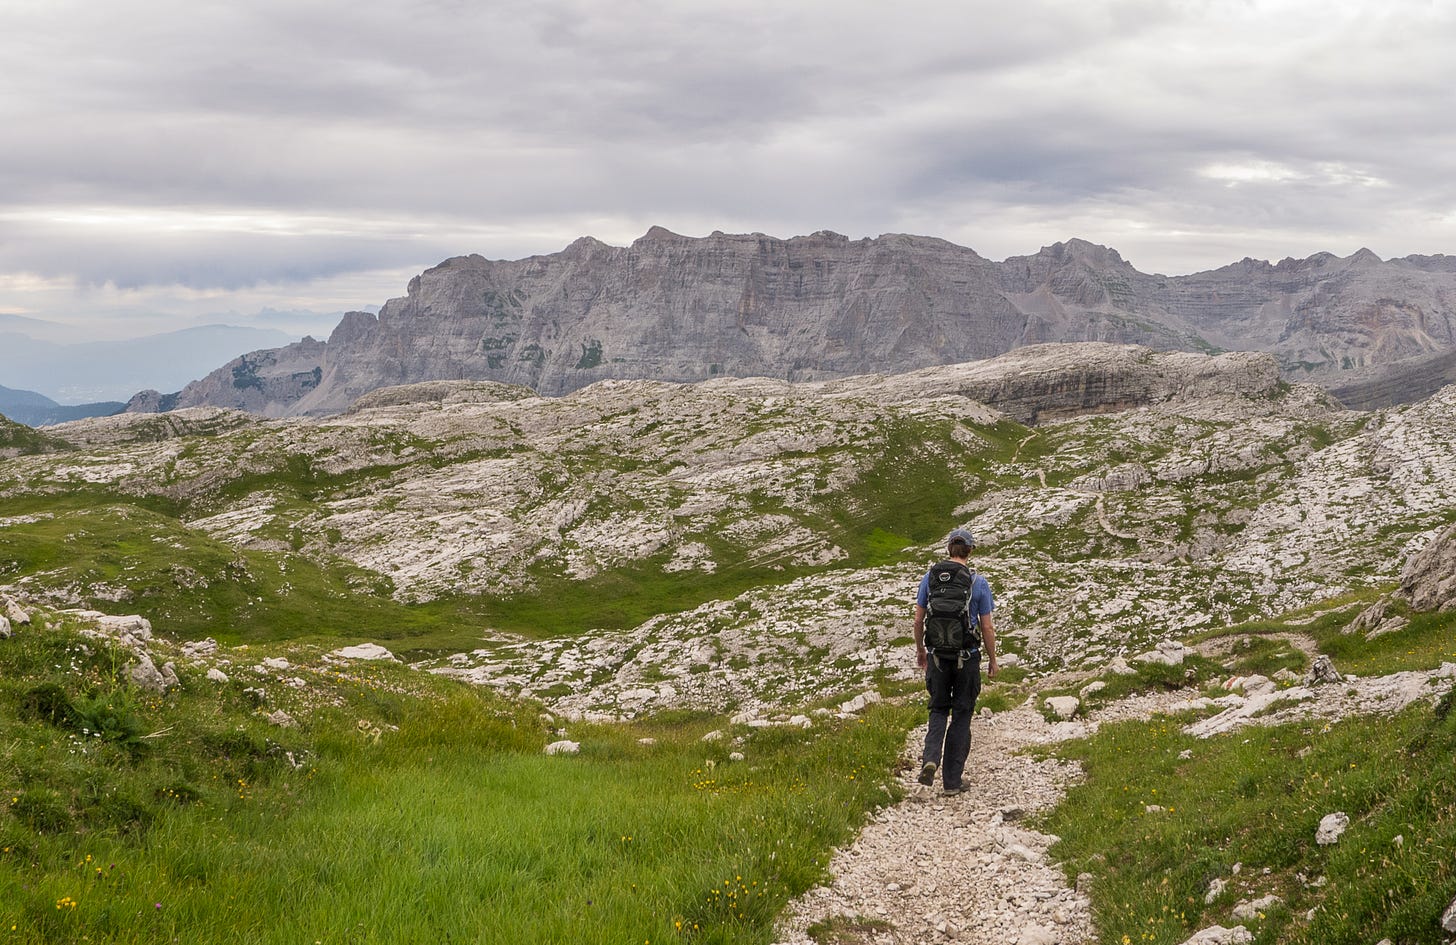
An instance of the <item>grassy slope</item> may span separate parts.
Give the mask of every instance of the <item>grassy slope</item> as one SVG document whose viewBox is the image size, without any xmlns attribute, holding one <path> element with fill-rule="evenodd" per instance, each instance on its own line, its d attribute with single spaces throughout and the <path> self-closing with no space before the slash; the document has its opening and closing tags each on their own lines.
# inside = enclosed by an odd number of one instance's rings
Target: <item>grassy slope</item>
<svg viewBox="0 0 1456 945">
<path fill-rule="evenodd" d="M 700 740 L 716 719 L 666 719 L 630 727 L 572 727 L 583 751 L 576 757 L 542 755 L 549 734 L 532 709 L 396 665 L 369 664 L 338 670 L 310 669 L 316 650 L 291 649 L 302 690 L 263 681 L 244 666 L 264 654 L 233 651 L 232 681 L 220 686 L 184 665 L 181 691 L 145 698 L 119 681 L 126 654 L 60 627 L 23 629 L 0 650 L 0 942 L 402 942 L 466 940 L 480 942 L 766 942 L 782 904 L 821 876 L 829 849 L 849 836 L 871 807 L 891 799 L 887 782 L 911 719 L 908 710 L 881 708 L 859 722 L 744 733 L 744 763 L 728 761 L 733 744 Z M 263 714 L 281 706 L 303 722 L 296 730 L 268 725 Z M 260 708 L 246 690 L 259 687 L 269 694 Z"/>
<path fill-rule="evenodd" d="M 1163 719 L 1106 726 L 1092 739 L 1065 745 L 1058 752 L 1081 763 L 1087 775 L 1043 826 L 1061 838 L 1052 855 L 1063 858 L 1069 878 L 1086 870 L 1096 877 L 1092 893 L 1100 941 L 1179 943 L 1203 926 L 1237 924 L 1230 911 L 1237 901 L 1274 893 L 1283 901 L 1249 924 L 1259 943 L 1368 943 L 1386 937 L 1402 943 L 1443 942 L 1437 919 L 1456 894 L 1456 870 L 1449 853 L 1456 848 L 1456 771 L 1449 762 L 1456 750 L 1456 697 L 1448 696 L 1438 707 L 1420 703 L 1393 719 L 1358 717 L 1332 724 L 1316 721 L 1238 731 L 1203 741 L 1181 733 L 1181 721 Z M 1234 648 L 1228 667 L 1233 672 L 1269 671 L 1296 663 L 1272 633 L 1307 632 L 1344 670 L 1373 675 L 1435 666 L 1456 659 L 1456 615 L 1416 614 L 1407 628 L 1372 641 L 1340 632 L 1353 610 L 1301 625 L 1264 622 L 1220 633 L 1252 642 Z M 1313 839 L 1321 817 L 1334 811 L 1346 811 L 1353 824 L 1337 846 L 1319 847 Z M 1230 882 L 1229 892 L 1212 904 L 1203 902 L 1210 883 L 1218 877 Z M 1148 804 L 1164 807 L 1163 813 L 1146 813 Z"/>
</svg>

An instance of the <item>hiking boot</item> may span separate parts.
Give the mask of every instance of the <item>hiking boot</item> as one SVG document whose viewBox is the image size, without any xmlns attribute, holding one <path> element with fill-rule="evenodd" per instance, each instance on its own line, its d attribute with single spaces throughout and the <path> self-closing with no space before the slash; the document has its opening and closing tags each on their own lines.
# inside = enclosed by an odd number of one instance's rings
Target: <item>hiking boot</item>
<svg viewBox="0 0 1456 945">
<path fill-rule="evenodd" d="M 919 782 L 923 785 L 929 786 L 933 784 L 938 767 L 936 763 L 927 761 L 923 764 L 918 778 Z"/>
<path fill-rule="evenodd" d="M 953 787 L 947 785 L 943 790 L 943 796 L 955 796 L 965 793 L 966 787 L 958 785 Z"/>
</svg>

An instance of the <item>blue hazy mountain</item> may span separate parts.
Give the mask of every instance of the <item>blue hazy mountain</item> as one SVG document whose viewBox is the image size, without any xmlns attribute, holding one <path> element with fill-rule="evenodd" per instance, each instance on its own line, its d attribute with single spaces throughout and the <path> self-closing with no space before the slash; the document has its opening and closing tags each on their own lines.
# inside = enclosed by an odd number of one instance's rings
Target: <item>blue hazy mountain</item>
<svg viewBox="0 0 1456 945">
<path fill-rule="evenodd" d="M 203 326 L 119 341 L 61 341 L 59 331 L 76 331 L 55 324 L 13 315 L 0 315 L 0 383 L 17 389 L 37 392 L 61 404 L 125 401 L 143 389 L 176 390 L 220 364 L 247 352 L 284 345 L 295 338 L 279 330 L 221 325 Z"/>
<path fill-rule="evenodd" d="M 32 427 L 43 426 L 96 416 L 109 416 L 120 412 L 125 406 L 123 402 L 113 401 L 74 405 L 62 405 L 35 391 L 11 389 L 0 384 L 0 414 L 9 419 Z"/>
</svg>

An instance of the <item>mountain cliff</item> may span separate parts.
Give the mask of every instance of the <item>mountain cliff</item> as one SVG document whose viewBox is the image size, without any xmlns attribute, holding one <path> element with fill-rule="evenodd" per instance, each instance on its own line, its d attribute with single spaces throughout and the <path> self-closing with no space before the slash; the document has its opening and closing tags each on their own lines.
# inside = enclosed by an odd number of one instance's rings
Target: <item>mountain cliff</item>
<svg viewBox="0 0 1456 945">
<path fill-rule="evenodd" d="M 1141 273 L 1110 248 L 1074 240 L 997 263 L 941 239 L 896 234 L 854 241 L 830 231 L 784 240 L 757 234 L 683 237 L 656 226 L 626 248 L 582 237 L 559 253 L 501 262 L 474 255 L 452 258 L 412 279 L 405 296 L 387 302 L 378 315 L 348 312 L 326 342 L 311 340 L 241 356 L 175 395 L 139 394 L 128 408 L 136 413 L 209 404 L 273 416 L 338 413 L 363 393 L 383 387 L 439 380 L 488 380 L 520 385 L 545 395 L 561 395 L 606 378 L 693 382 L 723 375 L 805 381 L 990 358 L 1026 345 L 1051 342 L 1102 341 L 1193 352 L 1258 351 L 1272 353 L 1284 377 L 1339 387 L 1349 406 L 1368 407 L 1420 398 L 1447 382 L 1443 355 L 1456 349 L 1456 261 L 1442 255 L 1383 261 L 1366 249 L 1342 259 L 1328 254 L 1273 263 L 1249 259 L 1212 271 L 1177 277 Z"/>
</svg>

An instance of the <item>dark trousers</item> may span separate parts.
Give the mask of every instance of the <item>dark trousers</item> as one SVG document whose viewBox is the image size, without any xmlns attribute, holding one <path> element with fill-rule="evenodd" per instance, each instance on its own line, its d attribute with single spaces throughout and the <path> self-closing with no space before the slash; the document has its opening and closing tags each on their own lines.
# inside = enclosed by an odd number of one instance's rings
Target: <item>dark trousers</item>
<svg viewBox="0 0 1456 945">
<path fill-rule="evenodd" d="M 970 746 L 970 722 L 981 687 L 979 652 L 968 654 L 959 669 L 954 658 L 930 656 L 926 672 L 926 686 L 929 693 L 929 717 L 922 762 L 934 762 L 940 766 L 944 788 L 959 789 Z"/>
</svg>

